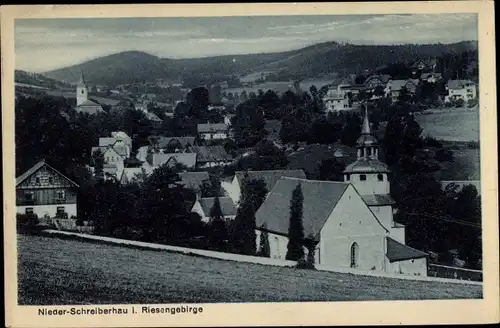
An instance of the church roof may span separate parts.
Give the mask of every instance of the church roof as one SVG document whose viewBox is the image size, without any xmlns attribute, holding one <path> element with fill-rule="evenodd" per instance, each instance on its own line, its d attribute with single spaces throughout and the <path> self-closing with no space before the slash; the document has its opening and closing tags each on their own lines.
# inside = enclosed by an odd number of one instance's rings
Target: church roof
<svg viewBox="0 0 500 328">
<path fill-rule="evenodd" d="M 404 261 L 407 260 L 420 258 L 427 257 L 428 254 L 419 250 L 415 249 L 403 244 L 398 242 L 390 237 L 386 237 L 387 243 L 387 253 L 386 255 L 390 262 Z"/>
<path fill-rule="evenodd" d="M 318 238 L 319 234 L 330 214 L 341 198 L 349 184 L 341 182 L 308 180 L 295 178 L 282 177 L 276 184 L 267 198 L 255 214 L 257 227 L 262 227 L 268 231 L 284 235 L 288 235 L 289 222 L 290 218 L 290 203 L 294 189 L 300 182 L 303 195 L 303 219 L 304 235 L 308 238 Z"/>
<path fill-rule="evenodd" d="M 375 194 L 371 195 L 361 195 L 361 197 L 367 206 L 380 206 L 391 205 L 395 204 L 395 202 L 390 195 L 384 194 Z"/>
<path fill-rule="evenodd" d="M 388 173 L 390 172 L 387 165 L 383 163 L 377 159 L 369 158 L 361 158 L 354 162 L 350 164 L 345 168 L 344 173 Z"/>
<path fill-rule="evenodd" d="M 80 105 L 77 106 L 77 108 L 89 106 L 97 106 L 101 107 L 102 106 L 98 103 L 92 100 L 86 99 L 88 100 L 83 101 Z"/>
<path fill-rule="evenodd" d="M 248 174 L 248 178 L 251 180 L 255 180 L 262 179 L 266 185 L 268 192 L 272 190 L 280 178 L 285 177 L 306 179 L 305 173 L 301 168 L 296 170 L 275 170 L 253 171 L 237 171 L 234 176 L 237 178 L 239 183 L 241 184 L 246 174 Z"/>
</svg>

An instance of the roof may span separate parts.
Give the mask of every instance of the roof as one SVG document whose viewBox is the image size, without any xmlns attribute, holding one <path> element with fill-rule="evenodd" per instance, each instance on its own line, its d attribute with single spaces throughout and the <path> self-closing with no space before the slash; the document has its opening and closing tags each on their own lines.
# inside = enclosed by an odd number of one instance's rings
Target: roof
<svg viewBox="0 0 500 328">
<path fill-rule="evenodd" d="M 390 262 L 404 261 L 407 260 L 427 257 L 428 255 L 427 253 L 420 251 L 398 242 L 390 237 L 386 237 L 387 243 L 387 251 L 386 255 Z"/>
<path fill-rule="evenodd" d="M 434 73 L 430 72 L 432 73 L 422 73 L 420 77 L 420 79 L 427 79 L 431 76 L 433 76 L 439 78 L 443 75 L 440 73 Z"/>
<path fill-rule="evenodd" d="M 119 143 L 117 144 L 118 141 L 117 141 L 111 146 L 115 151 L 116 153 L 123 157 L 127 157 L 129 154 L 129 149 L 127 145 L 119 144 Z"/>
<path fill-rule="evenodd" d="M 87 100 L 84 101 L 79 105 L 76 107 L 94 106 L 98 106 L 101 107 L 101 105 L 95 101 L 87 99 Z"/>
<path fill-rule="evenodd" d="M 231 155 L 228 154 L 223 146 L 217 145 L 219 146 L 193 146 L 188 149 L 192 152 L 195 152 L 197 155 L 197 162 L 210 162 L 227 161 L 231 161 L 232 159 Z"/>
<path fill-rule="evenodd" d="M 381 75 L 373 75 L 369 77 L 365 80 L 365 84 L 371 80 L 373 79 L 377 79 L 384 83 L 386 83 L 393 78 L 389 75 L 387 74 L 383 74 Z"/>
<path fill-rule="evenodd" d="M 216 123 L 212 124 L 208 123 L 203 123 L 205 124 L 199 124 L 197 125 L 197 129 L 198 133 L 207 133 L 211 132 L 224 131 L 224 132 L 228 130 L 228 126 L 226 124 L 222 123 Z"/>
<path fill-rule="evenodd" d="M 190 136 L 185 137 L 150 137 L 150 142 L 154 143 L 156 142 L 157 146 L 160 148 L 166 148 L 172 143 L 177 142 L 184 148 L 195 143 L 195 137 L 191 136 Z"/>
<path fill-rule="evenodd" d="M 79 185 L 70 179 L 65 175 L 56 169 L 45 162 L 45 160 L 41 160 L 36 164 L 29 169 L 18 177 L 16 179 L 16 186 L 17 186 L 39 170 L 43 167 L 46 166 L 53 171 L 64 178 L 76 187 L 79 187 Z"/>
<path fill-rule="evenodd" d="M 367 158 L 361 158 L 350 164 L 345 168 L 344 173 L 388 173 L 389 171 L 388 166 L 377 159 Z"/>
<path fill-rule="evenodd" d="M 468 85 L 472 84 L 475 85 L 475 83 L 469 80 L 449 80 L 446 86 L 450 89 L 461 89 Z"/>
<path fill-rule="evenodd" d="M 208 172 L 182 172 L 178 174 L 181 179 L 180 183 L 187 188 L 198 190 L 203 182 L 203 181 L 208 180 L 209 180 L 209 176 Z"/>
<path fill-rule="evenodd" d="M 137 174 L 141 174 L 143 173 L 143 169 L 146 174 L 152 173 L 147 171 L 145 168 L 141 167 L 136 167 L 134 168 L 124 168 L 121 173 L 120 180 L 121 183 L 130 182 Z"/>
<path fill-rule="evenodd" d="M 254 180 L 260 179 L 264 180 L 264 181 L 269 192 L 272 190 L 280 178 L 285 177 L 306 179 L 305 172 L 301 169 L 297 170 L 278 170 L 256 171 L 239 171 L 235 172 L 235 178 L 237 178 L 240 185 L 244 178 L 247 172 L 249 179 Z"/>
<path fill-rule="evenodd" d="M 303 202 L 303 219 L 304 235 L 309 238 L 316 237 L 326 222 L 329 216 L 346 190 L 350 185 L 343 182 L 321 181 L 282 177 L 276 184 L 256 214 L 256 227 L 262 227 L 269 231 L 281 234 L 287 235 L 289 226 L 290 214 L 290 203 L 294 189 L 300 182 L 304 199 Z"/>
<path fill-rule="evenodd" d="M 479 180 L 463 180 L 457 181 L 448 180 L 444 181 L 441 181 L 441 184 L 443 188 L 453 183 L 453 184 L 457 185 L 460 189 L 464 187 L 464 186 L 471 185 L 475 186 L 479 195 L 481 192 L 481 185 Z"/>
<path fill-rule="evenodd" d="M 146 161 L 148 153 L 149 147 L 150 146 L 141 146 L 137 151 L 136 158 L 141 161 L 144 162 Z"/>
<path fill-rule="evenodd" d="M 413 81 L 409 80 L 393 80 L 391 83 L 391 91 L 400 91 L 403 87 L 407 87 L 405 86 L 410 83 L 414 84 Z"/>
<path fill-rule="evenodd" d="M 230 197 L 219 197 L 222 212 L 224 216 L 235 216 L 237 211 L 237 209 L 233 201 Z M 215 200 L 215 198 L 200 198 L 199 201 L 203 211 L 205 217 L 210 217 L 210 212 Z"/>
<path fill-rule="evenodd" d="M 145 117 L 151 121 L 159 122 L 163 122 L 156 114 L 149 112 L 148 111 L 145 115 L 147 116 Z"/>
<path fill-rule="evenodd" d="M 152 159 L 150 164 L 153 166 L 159 166 L 164 164 L 173 160 L 178 163 L 186 166 L 187 167 L 194 167 L 196 163 L 196 153 L 152 153 Z"/>
<path fill-rule="evenodd" d="M 99 138 L 99 146 L 104 147 L 110 145 L 114 143 L 116 139 L 112 137 L 103 137 Z"/>
<path fill-rule="evenodd" d="M 361 195 L 361 197 L 367 206 L 380 206 L 391 205 L 395 204 L 395 202 L 390 195 L 386 194 L 375 194 L 371 195 Z"/>
</svg>

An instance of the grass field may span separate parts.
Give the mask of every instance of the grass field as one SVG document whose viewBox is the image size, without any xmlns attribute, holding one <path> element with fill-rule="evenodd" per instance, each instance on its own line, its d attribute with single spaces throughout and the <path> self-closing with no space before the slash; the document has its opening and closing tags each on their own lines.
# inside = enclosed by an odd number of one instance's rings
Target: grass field
<svg viewBox="0 0 500 328">
<path fill-rule="evenodd" d="M 151 251 L 46 237 L 18 235 L 19 259 L 19 304 L 24 305 L 128 304 L 133 303 L 148 304 L 153 303 L 232 302 L 297 301 L 338 301 L 477 298 L 482 298 L 482 286 L 475 285 L 414 281 L 295 269 L 225 261 L 166 252 Z"/>
</svg>

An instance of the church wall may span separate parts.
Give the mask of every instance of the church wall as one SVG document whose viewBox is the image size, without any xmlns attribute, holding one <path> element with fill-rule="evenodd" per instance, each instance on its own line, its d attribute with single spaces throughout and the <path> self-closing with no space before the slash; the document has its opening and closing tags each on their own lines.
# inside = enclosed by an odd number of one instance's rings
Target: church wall
<svg viewBox="0 0 500 328">
<path fill-rule="evenodd" d="M 373 212 L 382 224 L 383 226 L 389 230 L 393 225 L 393 219 L 392 206 L 370 206 L 371 211 Z"/>
<path fill-rule="evenodd" d="M 284 236 L 268 232 L 268 237 L 270 249 L 270 258 L 278 260 L 285 260 L 287 251 L 288 239 L 286 236 Z M 257 229 L 256 232 L 256 239 L 257 251 L 260 244 L 260 237 L 261 231 Z"/>
<path fill-rule="evenodd" d="M 359 248 L 359 255 L 358 268 L 368 270 L 384 270 L 385 248 L 385 239 L 386 232 L 360 197 L 356 192 L 352 186 L 349 186 L 327 220 L 320 234 L 321 237 L 319 254 L 320 258 L 320 264 L 324 265 L 344 267 L 350 267 L 351 261 L 351 247 L 355 241 Z"/>
<path fill-rule="evenodd" d="M 386 257 L 386 262 L 387 272 L 390 273 L 409 275 L 423 276 L 427 276 L 427 259 L 425 258 L 413 259 L 409 260 L 390 263 Z"/>
<path fill-rule="evenodd" d="M 397 228 L 393 228 L 389 229 L 391 238 L 403 244 L 407 244 L 405 242 L 405 227 L 395 227 Z"/>
<path fill-rule="evenodd" d="M 376 194 L 390 194 L 390 184 L 388 180 L 387 174 L 383 173 L 383 181 L 378 181 L 377 173 L 369 173 L 365 174 L 366 176 L 366 180 L 361 182 L 360 177 L 361 174 L 353 173 L 347 181 L 354 185 L 355 187 L 361 195 Z"/>
</svg>

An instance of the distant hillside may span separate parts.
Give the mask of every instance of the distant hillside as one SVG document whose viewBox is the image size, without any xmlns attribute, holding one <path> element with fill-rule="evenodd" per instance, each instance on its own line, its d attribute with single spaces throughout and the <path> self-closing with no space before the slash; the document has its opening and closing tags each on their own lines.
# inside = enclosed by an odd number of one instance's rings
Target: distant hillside
<svg viewBox="0 0 500 328">
<path fill-rule="evenodd" d="M 67 83 L 59 81 L 59 80 L 48 77 L 41 74 L 28 72 L 20 70 L 15 70 L 15 82 L 19 84 L 43 88 L 52 89 L 69 87 L 70 85 Z"/>
<path fill-rule="evenodd" d="M 48 77 L 58 80 L 73 83 L 77 81 L 81 70 L 85 72 L 86 79 L 91 83 L 113 85 L 154 80 L 159 78 L 168 79 L 181 79 L 192 76 L 211 77 L 218 76 L 243 75 L 262 70 L 272 70 L 285 72 L 288 78 L 300 78 L 315 77 L 319 74 L 338 72 L 354 73 L 364 69 L 373 69 L 386 64 L 404 61 L 410 61 L 442 55 L 444 53 L 458 53 L 477 49 L 477 41 L 467 41 L 452 44 L 410 45 L 385 46 L 381 45 L 361 45 L 341 44 L 334 42 L 322 43 L 296 50 L 278 53 L 238 55 L 233 55 L 187 59 L 175 59 L 161 58 L 142 52 L 134 51 L 124 52 L 91 60 L 81 64 L 43 73 Z"/>
</svg>

